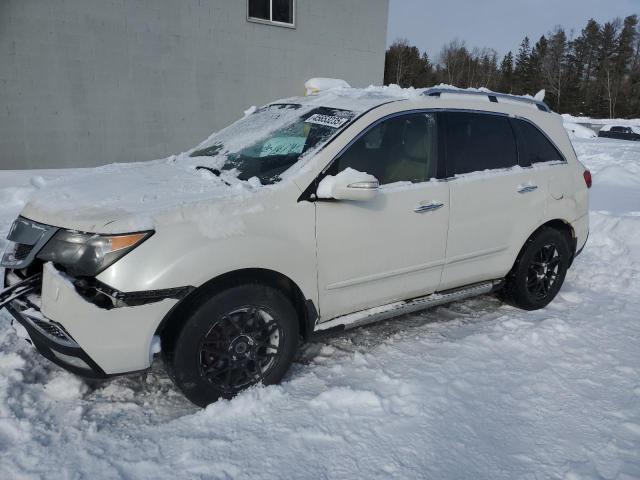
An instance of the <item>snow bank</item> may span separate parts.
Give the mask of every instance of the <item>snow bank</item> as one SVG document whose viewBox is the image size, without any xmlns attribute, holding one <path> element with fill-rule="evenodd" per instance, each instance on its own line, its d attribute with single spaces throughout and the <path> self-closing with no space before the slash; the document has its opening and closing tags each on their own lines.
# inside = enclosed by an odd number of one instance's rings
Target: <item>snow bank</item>
<svg viewBox="0 0 640 480">
<path fill-rule="evenodd" d="M 582 125 L 576 123 L 564 121 L 564 126 L 567 131 L 572 139 L 578 138 L 587 139 L 592 138 L 596 138 L 597 134 L 591 129 Z"/>
<path fill-rule="evenodd" d="M 602 119 L 587 117 L 578 116 L 578 117 L 567 114 L 563 114 L 562 116 L 565 122 L 599 125 L 607 126 L 608 129 L 612 126 L 640 126 L 640 119 Z"/>
<path fill-rule="evenodd" d="M 573 142 L 580 159 L 590 169 L 593 175 L 593 186 L 590 197 L 590 206 L 593 211 L 627 217 L 631 215 L 640 215 L 640 146 L 633 142 L 611 142 L 578 139 Z"/>
</svg>

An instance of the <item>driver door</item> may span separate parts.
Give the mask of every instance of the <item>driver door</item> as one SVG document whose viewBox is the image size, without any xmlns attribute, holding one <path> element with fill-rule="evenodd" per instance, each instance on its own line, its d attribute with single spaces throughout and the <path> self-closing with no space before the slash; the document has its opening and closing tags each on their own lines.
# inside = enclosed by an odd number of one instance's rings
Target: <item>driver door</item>
<svg viewBox="0 0 640 480">
<path fill-rule="evenodd" d="M 436 113 L 407 113 L 390 118 L 372 126 L 334 161 L 327 173 L 335 175 L 348 167 L 374 175 L 380 183 L 379 193 L 370 201 L 320 201 L 316 202 L 317 218 L 318 286 L 319 290 L 321 322 L 352 312 L 432 293 L 439 287 L 444 262 L 449 216 L 449 183 L 435 181 L 438 166 L 437 117 Z"/>
</svg>

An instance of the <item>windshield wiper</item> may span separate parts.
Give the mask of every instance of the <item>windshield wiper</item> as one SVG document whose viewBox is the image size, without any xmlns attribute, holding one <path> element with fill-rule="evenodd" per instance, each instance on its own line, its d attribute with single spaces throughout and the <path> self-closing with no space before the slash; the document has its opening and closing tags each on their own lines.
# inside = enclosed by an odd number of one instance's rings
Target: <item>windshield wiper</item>
<svg viewBox="0 0 640 480">
<path fill-rule="evenodd" d="M 227 186 L 231 186 L 231 184 L 225 180 L 221 178 L 221 171 L 217 169 L 209 167 L 203 166 L 198 166 L 194 169 L 199 170 L 204 170 L 208 171 L 213 174 L 217 177 L 221 179 Z"/>
</svg>

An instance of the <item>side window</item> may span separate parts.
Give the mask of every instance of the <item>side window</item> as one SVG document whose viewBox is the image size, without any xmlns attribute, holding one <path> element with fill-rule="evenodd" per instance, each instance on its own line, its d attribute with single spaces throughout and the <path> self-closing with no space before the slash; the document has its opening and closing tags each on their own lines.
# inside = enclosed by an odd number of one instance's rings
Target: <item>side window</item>
<svg viewBox="0 0 640 480">
<path fill-rule="evenodd" d="M 446 112 L 446 130 L 447 176 L 485 170 L 508 168 L 518 164 L 517 148 L 513 132 L 508 117 L 499 115 L 461 112 Z"/>
<path fill-rule="evenodd" d="M 405 181 L 416 183 L 426 181 L 435 176 L 437 167 L 437 125 L 435 112 L 403 115 L 384 121 L 370 129 L 364 134 L 341 155 L 332 166 L 330 173 L 336 174 L 349 167 L 375 176 L 379 181 L 381 185 Z"/>
<path fill-rule="evenodd" d="M 564 160 L 564 157 L 542 132 L 532 124 L 526 121 L 513 118 L 512 122 L 518 141 L 520 165 L 524 167 L 537 163 L 552 161 Z"/>
<path fill-rule="evenodd" d="M 294 26 L 294 0 L 248 0 L 248 18 L 251 20 L 257 20 L 270 23 L 283 24 L 286 26 Z"/>
</svg>

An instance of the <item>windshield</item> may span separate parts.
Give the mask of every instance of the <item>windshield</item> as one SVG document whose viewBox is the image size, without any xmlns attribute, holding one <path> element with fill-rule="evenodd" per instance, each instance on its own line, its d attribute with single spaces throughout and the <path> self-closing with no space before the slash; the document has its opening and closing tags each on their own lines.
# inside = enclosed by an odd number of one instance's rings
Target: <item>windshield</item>
<svg viewBox="0 0 640 480">
<path fill-rule="evenodd" d="M 238 179 L 246 181 L 256 176 L 262 184 L 272 184 L 280 180 L 281 174 L 297 163 L 306 152 L 321 146 L 353 120 L 355 113 L 351 111 L 324 107 L 316 107 L 287 104 L 277 104 L 264 107 L 249 115 L 213 136 L 191 154 L 190 157 L 203 157 L 203 167 L 219 175 L 221 170 L 235 173 Z"/>
</svg>

